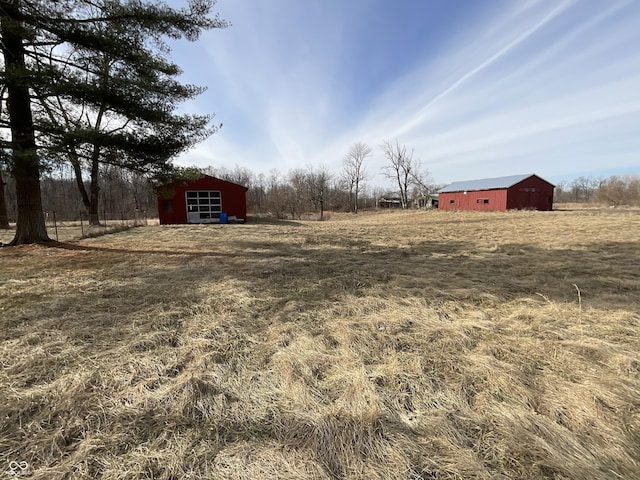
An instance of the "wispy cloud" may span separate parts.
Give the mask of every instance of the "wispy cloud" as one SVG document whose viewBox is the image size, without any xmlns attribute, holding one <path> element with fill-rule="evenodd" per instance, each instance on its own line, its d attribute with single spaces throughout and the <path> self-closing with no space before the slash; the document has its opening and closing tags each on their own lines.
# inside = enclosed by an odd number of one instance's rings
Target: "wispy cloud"
<svg viewBox="0 0 640 480">
<path fill-rule="evenodd" d="M 176 60 L 184 67 L 187 79 L 210 86 L 208 93 L 192 106 L 204 112 L 211 108 L 224 125 L 221 132 L 179 160 L 185 164 L 245 166 L 255 171 L 281 170 L 321 163 L 337 169 L 350 144 L 362 140 L 377 147 L 384 139 L 396 138 L 415 150 L 437 182 L 534 171 L 546 177 L 573 176 L 609 169 L 640 168 L 640 28 L 640 4 L 632 1 L 556 0 L 514 2 L 472 2 L 452 8 L 466 8 L 467 15 L 432 7 L 437 3 L 404 0 L 402 16 L 387 2 L 357 2 L 280 0 L 247 2 L 219 1 L 220 14 L 234 24 L 230 29 L 208 33 L 200 43 L 176 50 Z M 395 22 L 402 22 L 408 41 L 398 49 Z M 380 150 L 368 168 L 376 174 L 383 166 Z M 371 33 L 369 25 L 385 25 L 389 25 Z M 430 18 L 428 28 L 421 26 L 422 18 Z"/>
</svg>

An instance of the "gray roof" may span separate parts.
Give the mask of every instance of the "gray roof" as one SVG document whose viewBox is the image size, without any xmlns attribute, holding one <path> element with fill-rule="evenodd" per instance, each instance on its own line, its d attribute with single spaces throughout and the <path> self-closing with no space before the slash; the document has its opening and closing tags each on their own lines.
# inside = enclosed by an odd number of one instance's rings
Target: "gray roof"
<svg viewBox="0 0 640 480">
<path fill-rule="evenodd" d="M 439 190 L 438 193 L 443 193 L 465 191 L 472 191 L 498 189 L 506 189 L 534 175 L 535 174 L 522 174 L 520 175 L 516 175 L 467 181 L 455 182 L 446 187 Z"/>
</svg>

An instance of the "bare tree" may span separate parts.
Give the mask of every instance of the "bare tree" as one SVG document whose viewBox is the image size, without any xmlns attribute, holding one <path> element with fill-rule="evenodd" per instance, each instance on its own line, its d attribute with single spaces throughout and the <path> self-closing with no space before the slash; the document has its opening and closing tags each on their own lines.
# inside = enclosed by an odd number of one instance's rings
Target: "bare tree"
<svg viewBox="0 0 640 480">
<path fill-rule="evenodd" d="M 253 182 L 247 193 L 247 205 L 253 208 L 254 213 L 258 214 L 262 213 L 267 201 L 267 180 L 264 174 L 262 173 L 253 176 Z"/>
<path fill-rule="evenodd" d="M 575 202 L 581 202 L 586 203 L 590 202 L 598 186 L 599 182 L 597 179 L 582 176 L 573 180 L 570 186 L 572 195 Z"/>
<path fill-rule="evenodd" d="M 310 169 L 307 175 L 307 179 L 311 196 L 311 200 L 314 206 L 320 212 L 320 220 L 324 220 L 324 208 L 328 193 L 332 176 L 325 166 L 321 166 L 316 170 Z"/>
<path fill-rule="evenodd" d="M 382 145 L 383 151 L 385 156 L 390 163 L 384 170 L 386 177 L 396 181 L 398 186 L 401 203 L 403 208 L 407 208 L 409 199 L 409 188 L 414 180 L 414 176 L 419 170 L 420 162 L 413 159 L 413 149 L 409 154 L 405 146 L 400 146 L 396 138 L 395 144 L 389 141 L 385 141 Z"/>
<path fill-rule="evenodd" d="M 308 172 L 302 169 L 293 169 L 288 172 L 288 184 L 285 190 L 286 194 L 287 204 L 293 220 L 297 216 L 299 220 L 302 214 L 310 207 L 311 196 L 310 189 L 310 185 L 308 177 Z"/>
<path fill-rule="evenodd" d="M 273 214 L 278 218 L 281 219 L 285 218 L 285 214 L 287 209 L 287 204 L 285 192 L 286 186 L 281 178 L 280 172 L 276 169 L 271 169 L 267 181 L 266 206 L 267 210 Z"/>
<path fill-rule="evenodd" d="M 615 176 L 615 175 L 601 181 L 595 195 L 597 200 L 612 206 L 629 205 L 636 205 L 640 204 L 640 176 L 634 175 Z"/>
<path fill-rule="evenodd" d="M 562 180 L 556 184 L 554 191 L 554 202 L 571 202 L 571 192 L 569 182 L 566 180 Z"/>
<path fill-rule="evenodd" d="M 367 177 L 367 173 L 364 164 L 365 159 L 373 154 L 370 146 L 362 142 L 357 142 L 351 146 L 343 160 L 343 175 L 347 183 L 349 189 L 350 209 L 352 208 L 354 213 L 358 213 L 358 200 L 361 187 L 361 183 L 365 181 Z"/>
<path fill-rule="evenodd" d="M 411 174 L 411 182 L 413 189 L 414 196 L 417 200 L 418 206 L 425 209 L 430 208 L 431 202 L 431 193 L 437 191 L 438 187 L 434 184 L 432 179 L 428 170 L 421 170 L 419 160 L 417 160 L 414 168 Z"/>
</svg>

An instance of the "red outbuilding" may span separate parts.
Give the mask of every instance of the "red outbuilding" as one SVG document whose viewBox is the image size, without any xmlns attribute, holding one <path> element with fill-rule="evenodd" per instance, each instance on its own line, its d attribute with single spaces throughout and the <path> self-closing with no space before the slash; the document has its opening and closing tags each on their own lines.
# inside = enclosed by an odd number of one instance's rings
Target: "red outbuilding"
<svg viewBox="0 0 640 480">
<path fill-rule="evenodd" d="M 247 187 L 210 176 L 205 175 L 195 181 L 180 181 L 155 188 L 158 195 L 158 208 L 160 224 L 211 223 L 224 223 L 238 221 L 246 222 L 246 197 Z"/>
<path fill-rule="evenodd" d="M 534 174 L 518 175 L 459 182 L 455 182 L 439 191 L 439 209 L 448 210 L 505 211 L 511 209 L 531 209 L 547 211 L 552 210 L 554 185 Z"/>
</svg>

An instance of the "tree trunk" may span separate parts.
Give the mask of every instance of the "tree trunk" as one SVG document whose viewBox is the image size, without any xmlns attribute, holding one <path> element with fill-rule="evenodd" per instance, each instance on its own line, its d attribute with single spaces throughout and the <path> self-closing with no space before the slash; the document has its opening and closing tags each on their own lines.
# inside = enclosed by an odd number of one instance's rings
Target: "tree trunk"
<svg viewBox="0 0 640 480">
<path fill-rule="evenodd" d="M 99 184 L 99 162 L 97 158 L 94 158 L 92 162 L 90 185 L 89 219 L 89 224 L 95 226 L 100 225 L 98 205 L 99 205 L 99 193 L 100 189 Z"/>
<path fill-rule="evenodd" d="M 94 144 L 93 147 L 91 162 L 90 185 L 89 221 L 90 224 L 95 226 L 100 225 L 98 207 L 100 186 L 99 188 L 99 170 L 101 150 L 99 144 Z M 106 106 L 103 101 L 100 106 L 96 120 L 95 126 L 95 130 L 99 131 L 106 108 Z M 104 74 L 101 80 L 103 84 L 106 84 L 108 80 L 109 62 L 105 61 L 103 68 Z"/>
<path fill-rule="evenodd" d="M 99 200 L 99 151 L 97 154 L 94 150 L 90 175 L 90 182 L 89 193 L 85 188 L 80 161 L 75 151 L 69 151 L 70 162 L 73 167 L 76 180 L 76 184 L 81 195 L 82 201 L 89 214 L 89 221 L 90 225 L 99 225 L 99 212 L 98 208 Z"/>
<path fill-rule="evenodd" d="M 10 227 L 8 220 L 7 207 L 5 199 L 5 183 L 2 177 L 2 173 L 0 169 L 0 229 L 9 229 Z"/>
<path fill-rule="evenodd" d="M 83 205 L 88 209 L 90 204 L 90 200 L 85 188 L 83 179 L 82 175 L 82 171 L 79 159 L 76 153 L 71 153 L 70 151 L 69 155 L 71 163 L 73 167 L 77 186 L 82 199 Z"/>
<path fill-rule="evenodd" d="M 19 21 L 19 1 L 10 3 L 5 1 L 1 13 L 0 28 L 2 36 L 2 48 L 5 65 L 5 80 L 11 137 L 11 173 L 16 181 L 17 217 L 16 233 L 11 245 L 25 244 L 49 241 L 44 220 L 41 196 L 39 162 L 37 154 L 33 121 L 30 102 L 28 73 L 25 66 L 25 52 L 22 40 L 22 28 Z"/>
<path fill-rule="evenodd" d="M 89 224 L 93 226 L 100 226 L 100 221 L 98 207 L 98 199 L 96 194 L 95 197 L 92 191 L 92 201 L 90 205 L 89 212 Z"/>
<path fill-rule="evenodd" d="M 37 167 L 31 170 L 30 176 L 26 175 L 23 177 L 16 176 L 16 195 L 18 211 L 15 236 L 11 243 L 13 245 L 29 244 L 50 241 L 46 228 L 42 209 L 39 172 Z"/>
<path fill-rule="evenodd" d="M 408 199 L 409 201 L 408 195 L 409 179 L 407 171 L 405 169 L 402 190 L 402 196 L 403 208 L 406 209 L 408 208 Z"/>
<path fill-rule="evenodd" d="M 357 214 L 358 212 L 358 206 L 359 186 L 359 182 L 360 181 L 356 180 L 355 187 L 354 207 L 354 213 Z"/>
</svg>

